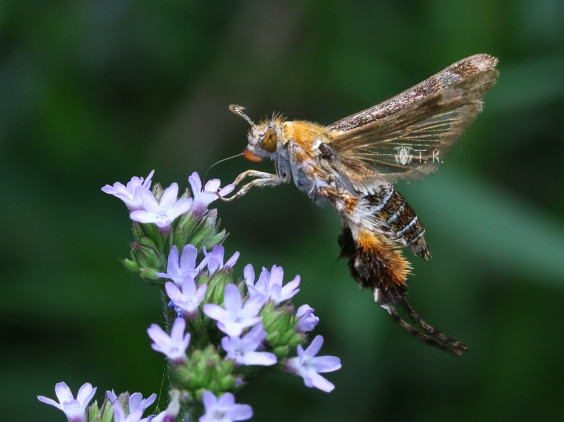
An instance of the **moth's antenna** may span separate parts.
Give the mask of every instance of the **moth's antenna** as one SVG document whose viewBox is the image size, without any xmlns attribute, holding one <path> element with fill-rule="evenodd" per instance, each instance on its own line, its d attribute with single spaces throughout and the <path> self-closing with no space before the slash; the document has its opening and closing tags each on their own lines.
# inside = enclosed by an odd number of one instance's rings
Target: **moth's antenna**
<svg viewBox="0 0 564 422">
<path fill-rule="evenodd" d="M 228 109 L 235 114 L 243 118 L 253 127 L 255 126 L 254 122 L 250 119 L 246 113 L 244 113 L 245 108 L 239 105 L 231 104 Z M 241 156 L 244 156 L 244 153 L 240 153 L 233 156 L 222 159 L 212 164 L 206 171 L 204 175 L 204 178 L 211 169 L 217 165 L 228 160 Z"/>
<path fill-rule="evenodd" d="M 243 118 L 253 127 L 255 126 L 254 122 L 250 119 L 246 113 L 244 113 L 245 108 L 242 106 L 233 104 L 229 106 L 230 111 L 239 116 Z"/>
<path fill-rule="evenodd" d="M 217 162 L 214 163 L 209 167 L 208 168 L 204 174 L 204 178 L 203 179 L 205 180 L 207 174 L 212 168 L 221 163 L 237 157 L 245 155 L 243 154 L 245 153 L 241 153 L 234 155 L 217 161 Z"/>
</svg>

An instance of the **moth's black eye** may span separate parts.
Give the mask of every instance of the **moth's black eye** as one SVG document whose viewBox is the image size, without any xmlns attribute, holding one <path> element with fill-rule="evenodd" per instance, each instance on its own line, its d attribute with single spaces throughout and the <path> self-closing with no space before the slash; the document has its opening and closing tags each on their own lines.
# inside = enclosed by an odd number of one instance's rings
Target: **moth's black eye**
<svg viewBox="0 0 564 422">
<path fill-rule="evenodd" d="M 276 150 L 277 144 L 277 135 L 275 130 L 273 129 L 269 129 L 266 133 L 264 137 L 261 142 L 261 146 L 265 151 L 269 152 L 273 152 Z"/>
</svg>

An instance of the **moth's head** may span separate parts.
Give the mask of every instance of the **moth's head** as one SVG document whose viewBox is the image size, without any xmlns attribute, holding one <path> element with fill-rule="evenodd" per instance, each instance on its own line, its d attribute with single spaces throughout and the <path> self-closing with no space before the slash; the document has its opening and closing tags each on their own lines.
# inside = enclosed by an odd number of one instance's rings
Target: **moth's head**
<svg viewBox="0 0 564 422">
<path fill-rule="evenodd" d="M 246 120 L 251 125 L 248 134 L 248 144 L 243 154 L 249 161 L 261 161 L 262 158 L 268 158 L 274 160 L 278 157 L 279 151 L 282 145 L 281 139 L 283 118 L 275 116 L 271 119 L 255 124 L 244 112 L 244 107 L 237 105 L 230 105 L 230 111 Z"/>
</svg>

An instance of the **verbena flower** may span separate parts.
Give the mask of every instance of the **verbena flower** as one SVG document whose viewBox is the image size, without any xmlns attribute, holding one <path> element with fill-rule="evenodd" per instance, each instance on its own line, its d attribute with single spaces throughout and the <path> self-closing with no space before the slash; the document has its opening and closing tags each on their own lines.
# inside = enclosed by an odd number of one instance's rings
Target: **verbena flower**
<svg viewBox="0 0 564 422">
<path fill-rule="evenodd" d="M 81 386 L 75 399 L 70 389 L 65 382 L 60 382 L 55 385 L 55 391 L 58 401 L 42 396 L 37 397 L 39 401 L 53 406 L 64 412 L 69 422 L 81 422 L 85 421 L 85 414 L 86 408 L 94 396 L 96 391 L 90 383 L 86 383 Z"/>
<path fill-rule="evenodd" d="M 220 179 L 214 179 L 207 182 L 203 190 L 202 189 L 202 183 L 198 174 L 195 171 L 188 179 L 191 186 L 194 199 L 194 202 L 191 211 L 192 214 L 197 217 L 201 216 L 207 209 L 208 205 L 219 198 L 219 196 L 224 196 L 229 194 L 235 189 L 235 185 L 231 184 L 224 187 L 225 188 L 220 189 Z"/>
<path fill-rule="evenodd" d="M 165 289 L 168 296 L 176 307 L 182 312 L 183 316 L 189 319 L 194 319 L 198 313 L 198 308 L 204 297 L 207 289 L 207 285 L 203 284 L 197 287 L 193 278 L 189 275 L 185 275 L 181 285 L 181 289 L 180 290 L 174 282 L 167 282 L 165 285 Z"/>
<path fill-rule="evenodd" d="M 306 333 L 314 329 L 319 320 L 310 306 L 304 305 L 295 310 L 290 301 L 299 291 L 300 277 L 296 277 L 287 283 L 283 284 L 284 270 L 280 267 L 262 268 L 257 281 L 251 264 L 244 268 L 244 283 L 234 280 L 231 269 L 238 261 L 239 251 L 227 259 L 224 247 L 220 245 L 227 233 L 218 226 L 217 210 L 208 210 L 208 205 L 233 191 L 233 184 L 221 188 L 219 180 L 210 180 L 204 185 L 196 172 L 189 177 L 193 198 L 178 199 L 179 186 L 175 183 L 163 191 L 159 185 L 150 192 L 152 172 L 146 179 L 134 178 L 125 186 L 117 183 L 102 190 L 121 198 L 130 208 L 130 218 L 134 220 L 131 259 L 123 260 L 126 267 L 147 279 L 166 278 L 167 283 L 156 283 L 166 292 L 177 315 L 176 320 L 170 311 L 165 312 L 170 334 L 154 323 L 147 330 L 153 349 L 165 355 L 169 361 L 170 403 L 166 411 L 143 419 L 143 412 L 155 399 L 153 395 L 144 400 L 138 392 L 128 396 L 124 394 L 117 401 L 113 392 L 107 396 L 113 398 L 114 406 L 90 407 L 87 414 L 94 420 L 125 422 L 171 422 L 181 413 L 193 422 L 205 411 L 199 422 L 229 422 L 249 419 L 252 415 L 251 406 L 236 404 L 232 393 L 253 377 L 266 372 L 278 372 L 282 361 L 287 371 L 302 376 L 307 387 L 315 387 L 327 392 L 333 390 L 334 385 L 319 374 L 341 368 L 340 359 L 330 356 L 317 356 L 324 339 L 318 335 L 305 350 Z M 298 356 L 290 358 L 296 349 Z M 199 253 L 204 256 L 197 262 Z M 84 420 L 84 408 L 80 420 Z M 191 333 L 185 332 L 188 325 Z"/>
<path fill-rule="evenodd" d="M 168 256 L 167 267 L 166 273 L 158 272 L 157 276 L 161 278 L 167 278 L 179 285 L 181 284 L 185 276 L 194 277 L 199 273 L 200 269 L 204 267 L 206 263 L 196 266 L 196 260 L 198 253 L 198 251 L 195 246 L 188 244 L 183 249 L 179 260 L 178 250 L 176 246 L 172 246 Z"/>
<path fill-rule="evenodd" d="M 143 204 L 141 198 L 141 191 L 149 191 L 151 184 L 151 179 L 154 173 L 154 170 L 149 173 L 146 179 L 138 177 L 134 177 L 129 181 L 125 187 L 121 182 L 117 182 L 112 185 L 105 185 L 102 189 L 103 192 L 113 195 L 122 200 L 126 205 L 130 211 L 132 211 L 143 208 Z"/>
<path fill-rule="evenodd" d="M 299 292 L 300 276 L 296 276 L 294 279 L 283 286 L 282 283 L 284 273 L 281 267 L 274 265 L 270 271 L 263 267 L 259 279 L 255 282 L 255 273 L 251 263 L 245 267 L 244 272 L 245 282 L 252 296 L 257 293 L 278 304 L 291 298 Z"/>
<path fill-rule="evenodd" d="M 329 356 L 316 356 L 320 350 L 324 341 L 322 335 L 317 335 L 305 351 L 302 346 L 298 344 L 297 349 L 298 356 L 290 359 L 286 363 L 286 368 L 288 372 L 296 374 L 302 377 L 306 386 L 311 388 L 314 387 L 326 392 L 330 392 L 334 389 L 334 385 L 319 374 L 334 371 L 341 368 L 341 363 L 339 357 Z"/>
<path fill-rule="evenodd" d="M 143 224 L 151 223 L 156 225 L 162 233 L 168 233 L 171 224 L 176 218 L 185 213 L 192 207 L 193 198 L 181 199 L 177 198 L 179 188 L 177 183 L 172 183 L 162 194 L 159 201 L 149 190 L 141 190 L 140 193 L 143 209 L 139 209 L 131 212 L 129 217 L 133 220 Z"/>
<path fill-rule="evenodd" d="M 205 257 L 202 261 L 202 263 L 206 262 L 205 263 L 208 269 L 210 275 L 214 274 L 218 270 L 225 268 L 232 268 L 238 260 L 239 256 L 239 252 L 235 252 L 231 257 L 225 264 L 223 263 L 225 251 L 223 245 L 217 245 L 213 247 L 212 252 L 207 252 L 204 246 L 204 253 Z"/>
<path fill-rule="evenodd" d="M 227 353 L 227 357 L 232 360 L 238 365 L 251 365 L 270 366 L 276 364 L 277 358 L 273 353 L 261 351 L 257 351 L 261 346 L 267 335 L 261 323 L 258 323 L 245 335 L 241 338 L 237 336 L 233 337 L 224 337 L 221 342 L 223 348 Z"/>
<path fill-rule="evenodd" d="M 144 399 L 141 393 L 137 392 L 127 396 L 129 413 L 133 413 L 139 410 L 143 411 L 153 404 L 155 402 L 157 395 L 153 393 L 148 397 Z M 118 399 L 118 397 L 113 390 L 106 392 L 106 396 L 110 401 L 113 405 Z"/>
<path fill-rule="evenodd" d="M 208 304 L 204 305 L 203 310 L 208 317 L 217 321 L 217 325 L 220 330 L 232 337 L 240 335 L 244 329 L 253 326 L 261 321 L 261 317 L 258 315 L 265 302 L 265 298 L 259 294 L 249 297 L 244 304 L 240 292 L 234 284 L 229 284 L 225 287 L 224 294 L 224 309 L 216 304 Z"/>
<path fill-rule="evenodd" d="M 205 410 L 205 414 L 199 418 L 199 422 L 229 422 L 247 420 L 253 416 L 253 412 L 251 406 L 244 404 L 236 404 L 233 394 L 229 393 L 224 394 L 218 399 L 212 392 L 205 390 L 202 397 Z"/>
<path fill-rule="evenodd" d="M 147 330 L 149 337 L 153 340 L 153 344 L 151 346 L 153 349 L 166 355 L 169 361 L 173 364 L 178 365 L 184 363 L 186 360 L 186 350 L 190 341 L 190 333 L 185 333 L 186 321 L 182 318 L 176 318 L 173 324 L 170 335 L 165 332 L 162 328 L 155 324 L 152 324 Z"/>
<path fill-rule="evenodd" d="M 298 322 L 296 326 L 297 330 L 303 333 L 307 332 L 312 331 L 319 322 L 319 318 L 313 314 L 314 309 L 307 305 L 301 305 L 296 312 L 296 317 L 298 318 Z"/>
</svg>

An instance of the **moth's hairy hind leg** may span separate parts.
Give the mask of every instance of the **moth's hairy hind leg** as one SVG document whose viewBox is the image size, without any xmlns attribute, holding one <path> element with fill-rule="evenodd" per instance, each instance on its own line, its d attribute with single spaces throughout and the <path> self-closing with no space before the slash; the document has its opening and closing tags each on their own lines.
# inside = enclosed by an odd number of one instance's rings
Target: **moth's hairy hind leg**
<svg viewBox="0 0 564 422">
<path fill-rule="evenodd" d="M 402 328 L 412 335 L 425 343 L 451 353 L 459 356 L 468 350 L 468 347 L 462 342 L 441 332 L 437 329 L 431 326 L 422 319 L 412 307 L 404 296 L 397 297 L 392 302 L 384 295 L 382 295 L 380 289 L 374 288 L 374 300 L 387 311 L 394 321 L 398 322 Z M 413 320 L 419 327 L 411 325 L 400 316 L 396 308 L 396 304 L 405 310 Z M 422 332 L 419 328 L 423 328 Z"/>
<path fill-rule="evenodd" d="M 256 179 L 242 186 L 236 193 L 229 197 L 218 196 L 222 201 L 231 201 L 241 197 L 247 193 L 252 187 L 276 186 L 288 182 L 288 178 L 281 177 L 275 174 L 253 170 L 249 170 L 240 174 L 233 183 L 235 185 L 239 185 L 246 177 L 254 177 Z"/>
<path fill-rule="evenodd" d="M 468 347 L 461 341 L 445 334 L 436 328 L 432 326 L 422 319 L 419 315 L 413 308 L 409 302 L 404 298 L 397 303 L 406 310 L 414 322 L 418 324 L 421 328 L 432 336 L 440 341 L 461 352 L 461 353 L 467 351 Z"/>
</svg>

